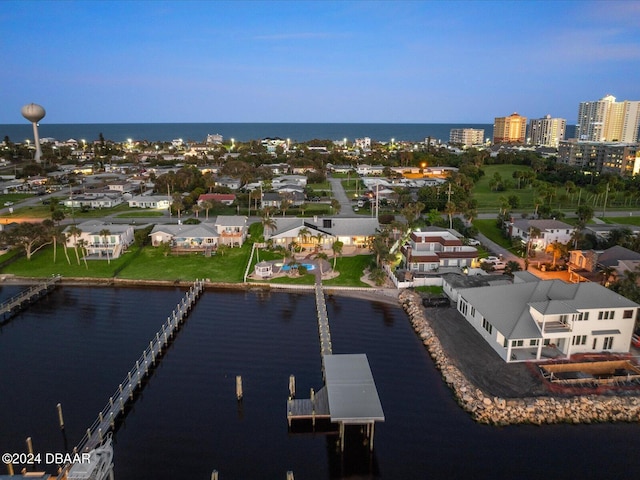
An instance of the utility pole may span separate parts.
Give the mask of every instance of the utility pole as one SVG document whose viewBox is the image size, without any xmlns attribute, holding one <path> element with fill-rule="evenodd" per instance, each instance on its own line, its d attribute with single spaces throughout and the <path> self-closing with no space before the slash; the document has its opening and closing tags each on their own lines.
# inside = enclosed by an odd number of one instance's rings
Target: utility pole
<svg viewBox="0 0 640 480">
<path fill-rule="evenodd" d="M 602 213 L 603 218 L 605 217 L 607 200 L 608 200 L 609 187 L 609 183 L 607 183 L 604 202 L 603 207 L 603 215 Z"/>
</svg>

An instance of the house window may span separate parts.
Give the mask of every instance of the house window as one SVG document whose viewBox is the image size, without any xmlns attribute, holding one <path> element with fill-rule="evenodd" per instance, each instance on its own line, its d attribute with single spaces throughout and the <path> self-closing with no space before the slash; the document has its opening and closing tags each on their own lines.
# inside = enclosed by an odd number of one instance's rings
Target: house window
<svg viewBox="0 0 640 480">
<path fill-rule="evenodd" d="M 485 330 L 489 333 L 491 334 L 492 332 L 492 325 L 485 319 L 483 319 L 482 325 Z"/>
<path fill-rule="evenodd" d="M 560 315 L 560 323 L 564 324 L 567 325 L 568 315 L 564 314 L 566 315 Z"/>
<path fill-rule="evenodd" d="M 624 319 L 628 319 L 633 317 L 633 310 L 625 310 L 623 313 L 623 317 Z"/>
<path fill-rule="evenodd" d="M 532 346 L 538 346 L 539 344 L 539 339 L 532 339 L 529 341 L 529 345 Z"/>
<path fill-rule="evenodd" d="M 470 311 L 470 315 L 473 317 L 475 317 L 475 307 L 472 306 Z"/>
<path fill-rule="evenodd" d="M 614 337 L 612 336 L 608 337 L 605 337 L 604 340 L 603 346 L 603 350 L 610 350 L 612 347 Z"/>
<path fill-rule="evenodd" d="M 577 320 L 580 321 L 587 321 L 589 318 L 589 312 L 579 312 Z"/>
<path fill-rule="evenodd" d="M 586 344 L 587 336 L 585 335 L 578 335 L 572 337 L 572 345 L 584 345 Z"/>
<path fill-rule="evenodd" d="M 598 319 L 600 320 L 604 319 L 605 320 L 611 319 L 615 319 L 614 318 L 615 311 L 611 310 L 613 311 L 600 311 L 599 314 Z"/>
<path fill-rule="evenodd" d="M 332 224 L 332 220 L 330 219 L 323 219 L 323 228 L 331 228 Z"/>
<path fill-rule="evenodd" d="M 513 348 L 514 347 L 522 347 L 524 344 L 524 340 L 512 340 L 511 344 Z"/>
</svg>

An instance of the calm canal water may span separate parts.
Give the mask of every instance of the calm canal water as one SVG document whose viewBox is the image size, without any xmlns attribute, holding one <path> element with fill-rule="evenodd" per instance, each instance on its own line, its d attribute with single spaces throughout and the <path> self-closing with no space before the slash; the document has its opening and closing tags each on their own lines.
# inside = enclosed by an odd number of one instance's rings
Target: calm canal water
<svg viewBox="0 0 640 480">
<path fill-rule="evenodd" d="M 288 469 L 299 479 L 366 478 L 406 479 L 475 478 L 507 479 L 518 478 L 637 478 L 640 474 L 640 424 L 525 427 L 496 428 L 474 424 L 457 406 L 399 307 L 350 298 L 329 297 L 327 303 L 334 353 L 367 353 L 387 420 L 376 426 L 374 456 L 351 451 L 341 457 L 336 452 L 334 435 L 288 433 L 286 418 L 288 375 L 296 374 L 298 398 L 308 397 L 308 389 L 322 387 L 314 298 L 308 294 L 206 291 L 114 437 L 115 479 L 208 479 L 213 469 L 219 470 L 221 479 L 284 479 Z M 25 451 L 25 437 L 32 436 L 35 452 L 62 452 L 76 444 L 183 294 L 180 289 L 60 288 L 0 328 L 0 452 Z M 243 375 L 245 400 L 239 405 L 235 397 L 235 375 Z M 61 402 L 66 420 L 65 435 L 59 431 L 55 406 Z M 20 288 L 4 286 L 0 290 L 0 299 L 6 299 Z"/>
</svg>

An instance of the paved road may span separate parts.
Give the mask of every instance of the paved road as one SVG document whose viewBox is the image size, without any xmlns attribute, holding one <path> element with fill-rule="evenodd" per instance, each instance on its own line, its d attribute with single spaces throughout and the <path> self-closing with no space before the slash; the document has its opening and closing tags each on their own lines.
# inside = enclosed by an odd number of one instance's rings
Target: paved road
<svg viewBox="0 0 640 480">
<path fill-rule="evenodd" d="M 346 217 L 358 217 L 358 215 L 353 211 L 352 204 L 350 200 L 346 194 L 342 184 L 340 178 L 327 178 L 331 186 L 333 198 L 337 199 L 341 206 L 340 212 L 335 216 Z"/>
</svg>

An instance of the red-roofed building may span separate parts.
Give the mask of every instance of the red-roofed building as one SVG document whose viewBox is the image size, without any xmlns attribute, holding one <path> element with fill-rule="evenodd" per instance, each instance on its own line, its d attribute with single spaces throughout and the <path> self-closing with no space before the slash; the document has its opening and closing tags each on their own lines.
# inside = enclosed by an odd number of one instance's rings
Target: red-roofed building
<svg viewBox="0 0 640 480">
<path fill-rule="evenodd" d="M 198 199 L 198 205 L 200 205 L 205 201 L 214 201 L 219 202 L 225 205 L 231 205 L 235 202 L 236 198 L 235 194 L 212 193 L 210 194 L 201 194 Z"/>
<path fill-rule="evenodd" d="M 478 255 L 476 248 L 464 245 L 460 238 L 456 237 L 451 231 L 437 227 L 427 227 L 419 231 L 415 231 L 410 234 L 409 241 L 402 247 L 401 251 L 407 270 L 415 272 L 426 272 L 438 270 L 445 267 L 463 268 L 471 265 Z"/>
</svg>

